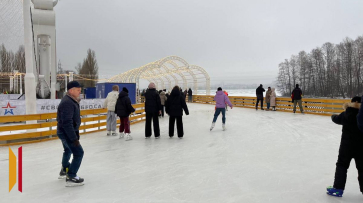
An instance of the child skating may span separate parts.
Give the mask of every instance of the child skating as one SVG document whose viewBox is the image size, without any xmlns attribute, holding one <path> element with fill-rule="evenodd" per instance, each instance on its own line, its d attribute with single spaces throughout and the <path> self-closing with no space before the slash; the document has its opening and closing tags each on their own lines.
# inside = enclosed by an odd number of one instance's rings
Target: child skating
<svg viewBox="0 0 363 203">
<path fill-rule="evenodd" d="M 334 185 L 327 187 L 327 194 L 338 197 L 342 197 L 344 191 L 347 178 L 347 171 L 349 167 L 351 160 L 355 159 L 356 166 L 358 171 L 358 179 L 360 187 L 360 190 L 363 194 L 363 133 L 359 129 L 357 123 L 357 117 L 361 104 L 361 97 L 354 97 L 351 101 L 351 103 L 345 103 L 343 107 L 345 111 L 338 115 L 332 115 L 332 121 L 337 124 L 343 125 L 342 130 L 342 134 L 339 152 L 338 159 L 336 166 Z"/>
</svg>

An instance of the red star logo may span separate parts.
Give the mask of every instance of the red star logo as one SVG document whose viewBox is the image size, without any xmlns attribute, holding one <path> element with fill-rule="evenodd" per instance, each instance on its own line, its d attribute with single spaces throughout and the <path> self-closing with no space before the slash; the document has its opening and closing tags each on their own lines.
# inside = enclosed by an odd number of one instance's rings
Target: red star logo
<svg viewBox="0 0 363 203">
<path fill-rule="evenodd" d="M 4 108 L 15 108 L 17 107 L 12 107 L 8 101 L 8 103 L 6 107 L 1 107 Z"/>
</svg>

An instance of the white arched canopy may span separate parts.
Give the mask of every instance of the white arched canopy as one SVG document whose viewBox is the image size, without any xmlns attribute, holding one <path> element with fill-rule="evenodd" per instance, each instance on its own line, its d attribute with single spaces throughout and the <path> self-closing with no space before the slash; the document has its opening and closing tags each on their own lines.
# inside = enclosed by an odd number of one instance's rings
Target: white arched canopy
<svg viewBox="0 0 363 203">
<path fill-rule="evenodd" d="M 142 89 L 139 86 L 139 80 L 144 79 L 155 83 L 158 89 L 165 89 L 167 85 L 170 90 L 173 86 L 178 85 L 185 89 L 190 88 L 193 90 L 193 94 L 198 94 L 198 86 L 203 86 L 206 90 L 206 95 L 210 95 L 210 78 L 208 73 L 202 68 L 198 66 L 193 65 L 189 65 L 185 60 L 177 56 L 169 56 L 154 62 L 152 62 L 138 68 L 133 69 L 115 76 L 109 79 L 108 82 L 135 83 L 136 83 L 138 89 Z"/>
</svg>

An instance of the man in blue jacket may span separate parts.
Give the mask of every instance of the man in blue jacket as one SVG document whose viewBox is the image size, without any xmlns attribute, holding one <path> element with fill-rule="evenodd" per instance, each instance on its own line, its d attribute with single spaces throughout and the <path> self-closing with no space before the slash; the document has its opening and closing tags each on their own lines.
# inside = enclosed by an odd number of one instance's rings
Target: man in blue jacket
<svg viewBox="0 0 363 203">
<path fill-rule="evenodd" d="M 67 94 L 62 99 L 58 107 L 57 116 L 57 135 L 62 142 L 64 150 L 62 161 L 62 167 L 59 179 L 66 178 L 66 187 L 71 186 L 83 185 L 84 180 L 76 175 L 80 167 L 83 157 L 84 152 L 82 147 L 79 141 L 80 138 L 79 133 L 79 128 L 81 123 L 79 102 L 81 102 L 79 98 L 81 91 L 81 85 L 76 81 L 72 81 L 67 84 Z M 69 163 L 70 158 L 73 153 L 73 159 L 71 163 Z"/>
</svg>

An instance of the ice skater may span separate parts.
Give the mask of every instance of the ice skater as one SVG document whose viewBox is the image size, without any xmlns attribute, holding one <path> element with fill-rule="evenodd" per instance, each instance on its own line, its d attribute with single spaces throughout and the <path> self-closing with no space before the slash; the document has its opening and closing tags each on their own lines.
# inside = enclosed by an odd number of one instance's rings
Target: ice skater
<svg viewBox="0 0 363 203">
<path fill-rule="evenodd" d="M 79 102 L 81 102 L 79 98 L 81 91 L 81 85 L 76 81 L 72 81 L 67 84 L 67 94 L 62 99 L 58 107 L 57 112 L 57 136 L 61 141 L 64 149 L 62 161 L 62 166 L 59 179 L 63 179 L 66 178 L 66 186 L 79 186 L 84 184 L 84 179 L 76 175 L 80 167 L 83 158 L 84 152 L 82 147 L 79 141 L 80 138 L 79 133 L 79 128 L 81 123 Z M 73 159 L 71 163 L 68 162 L 73 154 Z"/>
<path fill-rule="evenodd" d="M 171 94 L 166 102 L 166 113 L 170 116 L 169 119 L 169 136 L 171 139 L 174 135 L 174 132 L 175 120 L 177 124 L 177 132 L 179 139 L 183 138 L 184 133 L 183 128 L 183 124 L 182 119 L 183 113 L 183 109 L 186 115 L 189 115 L 188 106 L 187 108 L 186 102 L 184 98 L 180 93 L 179 88 L 178 86 L 175 86 L 172 90 Z"/>
<path fill-rule="evenodd" d="M 156 139 L 160 139 L 160 132 L 159 121 L 158 116 L 161 115 L 161 102 L 160 97 L 156 89 L 156 87 L 154 83 L 150 83 L 148 87 L 148 89 L 145 94 L 145 110 L 146 114 L 145 131 L 145 137 L 146 139 L 150 138 L 152 134 L 151 123 L 153 120 L 154 134 Z"/>
<path fill-rule="evenodd" d="M 211 132 L 215 126 L 215 123 L 220 113 L 222 113 L 222 126 L 223 130 L 226 130 L 225 124 L 226 122 L 225 111 L 226 113 L 225 104 L 226 102 L 231 108 L 232 110 L 233 106 L 230 101 L 226 94 L 223 92 L 221 87 L 218 87 L 217 92 L 214 98 L 214 101 L 216 101 L 216 108 L 212 124 L 210 128 Z"/>
<path fill-rule="evenodd" d="M 258 105 L 261 100 L 261 110 L 265 110 L 263 108 L 263 102 L 264 98 L 263 96 L 263 92 L 265 92 L 265 89 L 264 89 L 262 84 L 260 84 L 260 85 L 256 90 L 256 95 L 257 99 L 256 106 L 256 110 L 258 110 Z"/>
<path fill-rule="evenodd" d="M 331 186 L 327 187 L 327 194 L 333 196 L 342 197 L 345 188 L 347 176 L 347 171 L 349 167 L 351 160 L 355 158 L 356 167 L 358 171 L 358 181 L 360 186 L 360 190 L 363 194 L 363 133 L 359 129 L 357 123 L 357 116 L 359 111 L 363 112 L 362 111 L 361 104 L 361 97 L 354 97 L 351 101 L 351 103 L 344 104 L 343 109 L 346 110 L 339 115 L 332 115 L 332 121 L 337 124 L 343 125 L 342 130 L 342 134 L 339 151 L 338 160 L 336 164 L 335 178 L 333 187 Z"/>
<path fill-rule="evenodd" d="M 294 105 L 293 109 L 293 113 L 297 112 L 296 111 L 296 105 L 299 104 L 301 114 L 302 113 L 304 113 L 302 103 L 302 91 L 299 87 L 299 84 L 296 84 L 296 86 L 294 90 L 292 91 L 292 95 L 291 97 Z"/>
<path fill-rule="evenodd" d="M 130 124 L 129 115 L 136 110 L 132 107 L 130 97 L 129 99 L 128 92 L 129 92 L 127 88 L 123 87 L 123 88 L 119 95 L 116 103 L 115 110 L 116 114 L 120 117 L 120 124 L 119 131 L 120 135 L 119 137 L 120 139 L 124 137 L 126 134 L 126 141 L 132 140 L 132 138 L 130 134 Z"/>
<path fill-rule="evenodd" d="M 271 88 L 270 100 L 270 104 L 272 108 L 273 111 L 276 111 L 276 100 L 277 94 L 276 96 L 275 88 Z"/>
<path fill-rule="evenodd" d="M 270 110 L 270 106 L 271 102 L 270 103 L 272 91 L 270 87 L 268 87 L 268 91 L 266 93 L 265 97 L 265 101 L 267 105 L 267 107 L 266 111 L 269 111 Z"/>
<path fill-rule="evenodd" d="M 108 93 L 108 94 L 104 102 L 104 108 L 107 108 L 107 118 L 106 122 L 107 136 L 110 136 L 112 133 L 112 136 L 116 136 L 117 135 L 116 131 L 117 117 L 115 113 L 115 108 L 116 102 L 118 98 L 119 94 L 119 87 L 118 85 L 114 85 L 113 87 L 112 85 L 112 92 Z"/>
<path fill-rule="evenodd" d="M 160 95 L 161 105 L 162 110 L 161 111 L 161 115 L 159 116 L 164 117 L 165 106 L 166 104 L 167 99 L 166 92 L 162 90 L 160 90 L 159 95 Z"/>
</svg>

